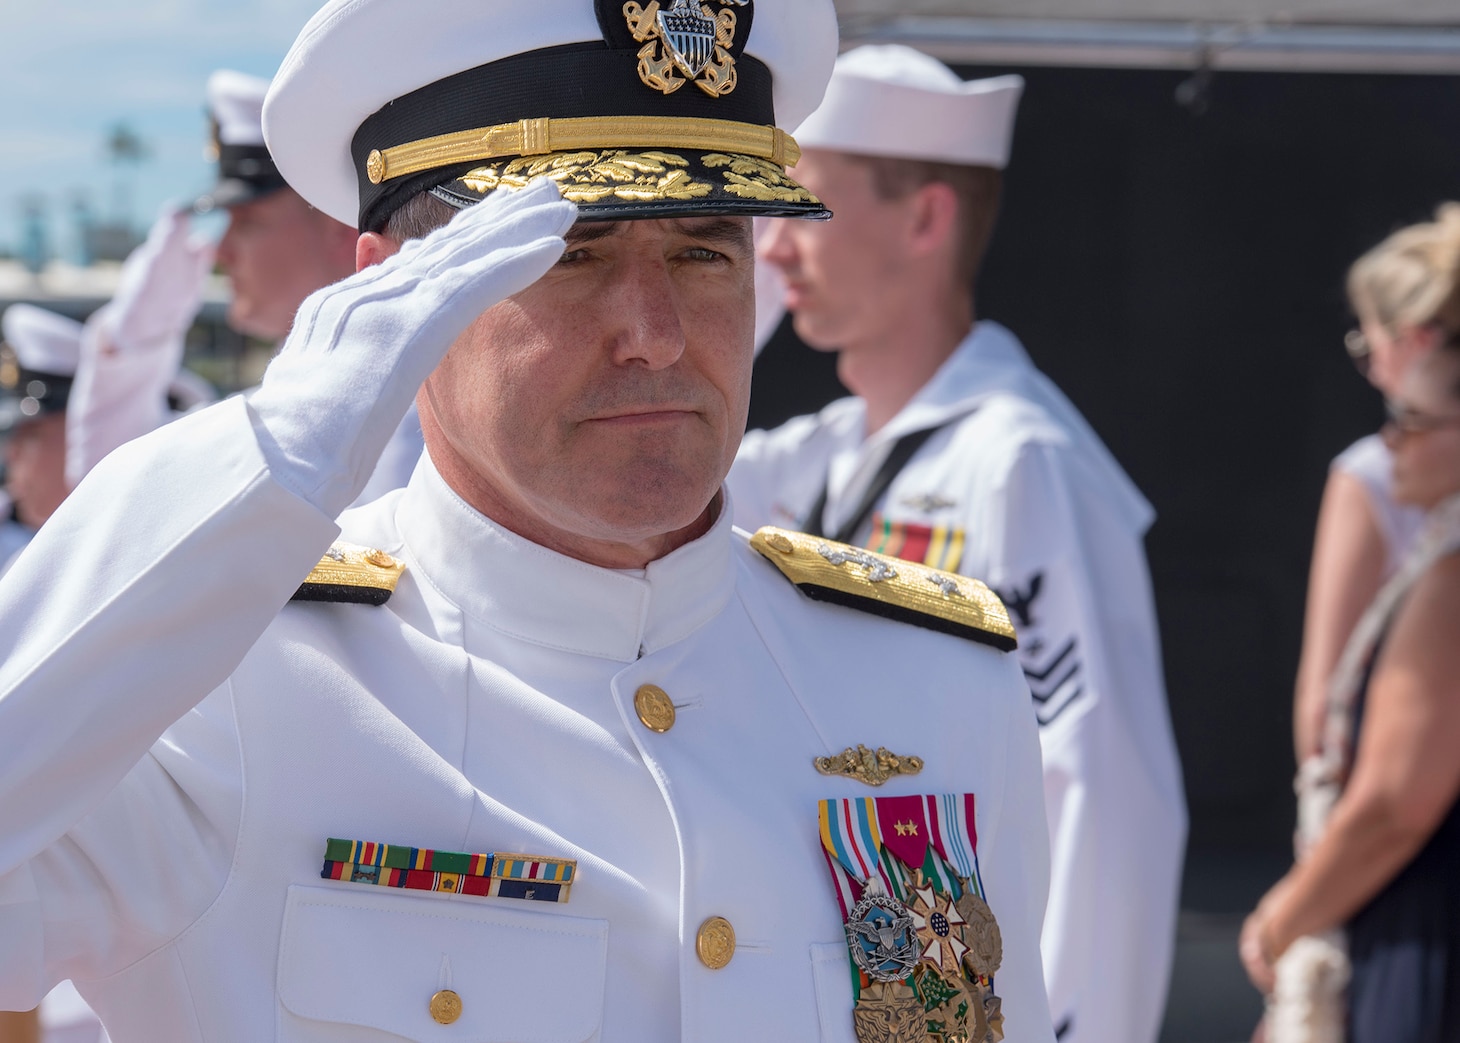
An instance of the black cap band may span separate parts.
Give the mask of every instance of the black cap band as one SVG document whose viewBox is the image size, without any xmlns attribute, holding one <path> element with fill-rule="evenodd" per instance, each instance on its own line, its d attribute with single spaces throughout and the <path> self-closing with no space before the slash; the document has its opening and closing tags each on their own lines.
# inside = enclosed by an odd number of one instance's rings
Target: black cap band
<svg viewBox="0 0 1460 1043">
<path fill-rule="evenodd" d="M 646 88 L 639 75 L 637 51 L 614 48 L 599 41 L 533 50 L 468 70 L 427 85 L 386 105 L 364 121 L 352 140 L 352 156 L 360 183 L 359 229 L 377 231 L 394 211 L 418 193 L 453 181 L 479 164 L 466 162 L 374 184 L 366 171 L 369 154 L 425 138 L 533 118 L 566 118 L 617 115 L 714 119 L 769 126 L 775 125 L 771 71 L 751 56 L 741 56 L 737 65 L 739 84 L 732 93 L 716 98 L 688 84 L 667 96 Z"/>
<path fill-rule="evenodd" d="M 0 410 L 0 430 L 9 430 L 29 420 L 65 411 L 75 377 L 58 375 L 20 368 L 14 372 L 15 384 L 0 387 L 0 396 L 9 406 Z"/>
<path fill-rule="evenodd" d="M 266 147 L 262 145 L 221 144 L 218 148 L 220 181 L 232 179 L 247 182 L 265 190 L 282 187 L 285 183 Z"/>
</svg>

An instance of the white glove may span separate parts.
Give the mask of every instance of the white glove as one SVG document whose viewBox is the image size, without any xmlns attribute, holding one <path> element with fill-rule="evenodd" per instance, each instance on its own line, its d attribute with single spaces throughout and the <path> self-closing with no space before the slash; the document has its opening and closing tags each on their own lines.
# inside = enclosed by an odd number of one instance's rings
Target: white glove
<svg viewBox="0 0 1460 1043">
<path fill-rule="evenodd" d="M 122 269 L 117 292 L 107 309 L 111 314 L 105 330 L 115 350 L 129 352 L 165 345 L 184 334 L 200 306 L 206 278 L 213 266 L 215 247 L 211 241 L 191 237 L 188 212 L 176 210 L 163 213 L 150 230 L 147 240 L 129 255 Z"/>
<path fill-rule="evenodd" d="M 424 382 L 462 331 L 486 309 L 531 285 L 554 265 L 566 247 L 562 237 L 576 219 L 576 205 L 561 199 L 556 183 L 541 179 L 516 192 L 501 190 L 455 215 L 449 224 L 423 239 L 406 243 L 397 254 L 305 299 L 288 337 L 251 399 L 260 444 L 276 480 L 332 518 L 350 504 L 362 490 L 386 444 Z"/>
<path fill-rule="evenodd" d="M 206 240 L 191 238 L 187 211 L 168 210 L 154 224 L 145 242 L 130 254 L 123 266 L 116 295 L 87 321 L 82 337 L 81 356 L 67 411 L 67 480 L 73 488 L 100 459 L 122 444 L 153 430 L 168 419 L 166 392 L 181 365 L 186 332 L 201 303 L 206 278 L 213 265 L 214 245 Z"/>
</svg>

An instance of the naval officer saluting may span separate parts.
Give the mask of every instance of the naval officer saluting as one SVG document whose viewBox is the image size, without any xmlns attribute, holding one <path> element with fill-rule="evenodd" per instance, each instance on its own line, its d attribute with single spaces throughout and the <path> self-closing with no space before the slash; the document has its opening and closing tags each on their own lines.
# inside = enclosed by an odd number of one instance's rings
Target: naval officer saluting
<svg viewBox="0 0 1460 1043">
<path fill-rule="evenodd" d="M 326 214 L 359 222 L 361 273 L 310 297 L 260 388 L 130 443 L 92 473 L 0 585 L 0 1005 L 32 1005 L 52 979 L 75 977 L 117 1039 L 666 1041 L 1052 1039 L 1037 947 L 1048 870 L 1036 728 L 1003 606 L 978 582 L 778 530 L 738 533 L 722 485 L 746 422 L 753 330 L 751 215 L 825 217 L 822 205 L 784 173 L 797 147 L 777 126 L 814 108 L 835 55 L 835 19 L 829 0 L 630 3 L 584 0 L 334 0 L 305 27 L 274 81 L 264 113 L 270 148 L 288 182 Z M 429 448 L 407 488 L 340 518 L 413 397 Z"/>
</svg>

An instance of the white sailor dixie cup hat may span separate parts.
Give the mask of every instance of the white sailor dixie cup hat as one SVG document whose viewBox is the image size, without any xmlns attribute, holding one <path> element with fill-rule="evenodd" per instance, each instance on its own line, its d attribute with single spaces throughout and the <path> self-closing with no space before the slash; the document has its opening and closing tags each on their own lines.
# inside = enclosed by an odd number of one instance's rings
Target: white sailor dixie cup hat
<svg viewBox="0 0 1460 1043">
<path fill-rule="evenodd" d="M 83 325 L 74 320 L 29 304 L 17 303 L 8 307 L 0 319 L 0 329 L 6 350 L 0 357 L 0 431 L 8 431 L 29 420 L 65 410 L 79 362 Z"/>
<path fill-rule="evenodd" d="M 939 60 L 903 45 L 869 45 L 850 50 L 838 58 L 821 106 L 796 129 L 796 140 L 803 147 L 873 156 L 920 160 L 1003 169 L 1008 162 L 1017 106 L 1025 81 L 1015 74 L 966 82 Z"/>
<path fill-rule="evenodd" d="M 211 190 L 195 202 L 194 209 L 201 213 L 251 201 L 283 188 L 285 184 L 265 144 L 262 123 L 262 107 L 269 85 L 267 80 L 231 70 L 218 70 L 210 76 L 205 90 L 212 133 L 209 151 L 218 164 L 218 181 Z"/>
<path fill-rule="evenodd" d="M 269 149 L 288 183 L 317 209 L 363 230 L 377 230 L 408 199 L 426 190 L 460 209 L 500 187 L 520 186 L 535 176 L 551 177 L 589 220 L 711 215 L 830 216 L 821 203 L 784 173 L 800 154 L 794 142 L 778 125 L 793 126 L 819 103 L 838 45 L 832 0 L 330 0 L 306 25 L 280 67 L 263 108 Z"/>
</svg>

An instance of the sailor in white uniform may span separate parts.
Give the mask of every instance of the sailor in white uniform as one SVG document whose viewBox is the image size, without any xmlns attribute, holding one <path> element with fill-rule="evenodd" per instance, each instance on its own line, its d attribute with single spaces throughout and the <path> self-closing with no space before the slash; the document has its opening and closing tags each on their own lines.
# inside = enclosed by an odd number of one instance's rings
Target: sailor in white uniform
<svg viewBox="0 0 1460 1043">
<path fill-rule="evenodd" d="M 1042 939 L 1052 1013 L 1061 1039 L 1077 1043 L 1152 1043 L 1159 1032 L 1172 954 L 1186 819 L 1182 782 L 1166 703 L 1155 614 L 1143 543 L 1154 512 L 1072 404 L 1035 366 L 1010 331 L 975 315 L 972 286 L 995 217 L 1022 81 L 1010 76 L 965 83 L 938 61 L 906 47 L 857 48 L 839 59 L 823 105 L 796 132 L 805 152 L 793 172 L 838 215 L 825 227 L 778 221 L 762 234 L 759 259 L 780 269 L 798 334 L 814 348 L 838 351 L 839 376 L 856 395 L 744 441 L 729 481 L 738 524 L 796 526 L 878 551 L 988 580 L 1011 610 L 1040 728 L 1052 856 L 1051 896 Z"/>
<path fill-rule="evenodd" d="M 830 0 L 652 5 L 550 0 L 528 7 L 476 0 L 333 0 L 306 26 L 274 81 L 264 115 L 271 149 L 288 181 L 323 212 L 360 222 L 361 273 L 310 297 L 257 392 L 196 413 L 122 448 L 93 471 L 0 586 L 0 1006 L 30 1006 L 55 979 L 72 976 L 118 1040 L 773 1040 L 1053 1040 L 1037 948 L 1048 870 L 1036 727 L 1003 605 L 979 582 L 783 531 L 737 532 L 722 484 L 745 424 L 753 337 L 751 215 L 824 217 L 820 201 L 784 173 L 797 147 L 777 126 L 814 108 L 836 53 Z M 428 450 L 407 487 L 342 517 L 411 400 L 419 402 Z"/>
</svg>

